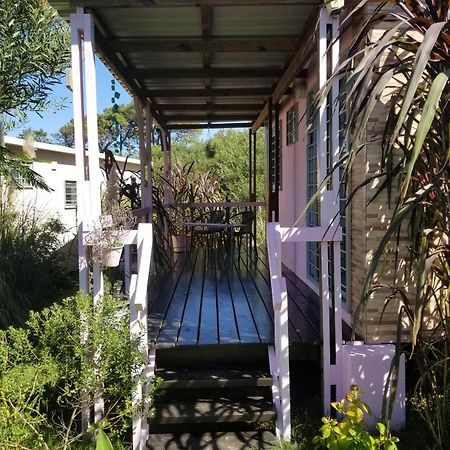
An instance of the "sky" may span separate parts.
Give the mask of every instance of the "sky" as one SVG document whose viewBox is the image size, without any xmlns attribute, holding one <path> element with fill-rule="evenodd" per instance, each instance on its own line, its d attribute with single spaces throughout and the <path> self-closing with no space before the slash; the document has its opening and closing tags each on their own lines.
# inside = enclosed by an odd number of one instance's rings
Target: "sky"
<svg viewBox="0 0 450 450">
<path fill-rule="evenodd" d="M 42 117 L 35 113 L 30 113 L 26 124 L 9 131 L 7 135 L 16 136 L 26 129 L 30 128 L 35 130 L 42 129 L 49 134 L 57 133 L 61 127 L 73 118 L 72 97 L 72 93 L 65 85 L 65 79 L 63 79 L 61 84 L 54 86 L 51 100 L 59 104 L 62 103 L 63 108 L 55 111 L 45 111 L 41 113 Z M 112 106 L 112 99 L 113 93 L 111 89 L 111 81 L 113 77 L 109 71 L 100 60 L 96 57 L 97 99 L 97 109 L 100 114 L 104 109 Z M 128 103 L 132 101 L 130 96 L 116 80 L 115 86 L 116 92 L 120 92 L 120 96 L 116 103 Z"/>
</svg>

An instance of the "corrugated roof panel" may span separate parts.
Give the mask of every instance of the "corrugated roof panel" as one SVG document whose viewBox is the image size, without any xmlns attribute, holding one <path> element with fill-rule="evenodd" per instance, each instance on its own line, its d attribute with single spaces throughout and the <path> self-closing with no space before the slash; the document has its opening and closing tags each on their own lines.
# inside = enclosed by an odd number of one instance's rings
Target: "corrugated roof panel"
<svg viewBox="0 0 450 450">
<path fill-rule="evenodd" d="M 180 7 L 176 8 L 96 8 L 95 13 L 102 23 L 107 24 L 108 30 L 112 37 L 174 37 L 185 36 L 190 37 L 201 36 L 201 22 L 200 9 L 192 7 Z"/>
<path fill-rule="evenodd" d="M 251 68 L 281 68 L 288 59 L 290 55 L 289 53 L 271 52 L 244 53 L 234 52 L 232 53 L 214 53 L 212 58 L 211 67 L 216 68 L 240 67 Z"/>
<path fill-rule="evenodd" d="M 308 18 L 313 6 L 299 5 L 263 5 L 259 6 L 238 6 L 216 7 L 214 10 L 213 29 L 212 36 L 262 36 L 299 35 L 305 22 Z"/>
<path fill-rule="evenodd" d="M 202 54 L 198 53 L 158 53 L 154 52 L 152 53 L 127 53 L 127 60 L 137 69 L 149 69 L 156 68 L 154 69 L 175 68 L 197 68 L 199 69 L 203 67 L 203 63 Z"/>
</svg>

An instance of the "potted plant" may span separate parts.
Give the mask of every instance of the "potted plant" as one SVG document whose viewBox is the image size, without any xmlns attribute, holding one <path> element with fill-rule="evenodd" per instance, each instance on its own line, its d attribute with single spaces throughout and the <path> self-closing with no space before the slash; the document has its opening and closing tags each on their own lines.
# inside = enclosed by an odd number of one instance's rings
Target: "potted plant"
<svg viewBox="0 0 450 450">
<path fill-rule="evenodd" d="M 170 181 L 163 178 L 164 182 L 170 185 L 173 202 L 169 206 L 170 227 L 172 246 L 174 252 L 185 252 L 190 246 L 191 235 L 187 233 L 187 229 L 183 224 L 192 219 L 191 211 L 188 204 L 194 201 L 195 195 L 195 189 L 193 184 L 189 179 L 189 175 L 193 166 L 194 162 L 183 166 L 176 164 L 172 171 L 172 178 Z"/>
<path fill-rule="evenodd" d="M 211 141 L 213 140 L 208 140 L 205 145 L 205 154 L 207 158 L 212 158 L 215 156 L 216 150 L 216 144 Z"/>
<path fill-rule="evenodd" d="M 85 243 L 90 246 L 90 258 L 94 264 L 101 268 L 116 267 L 119 265 L 124 245 L 128 232 L 136 224 L 136 219 L 129 209 L 123 207 L 120 202 L 119 191 L 119 181 L 116 168 L 113 166 L 107 175 L 106 189 L 104 195 L 102 208 L 104 212 L 85 238 Z"/>
<path fill-rule="evenodd" d="M 90 258 L 93 263 L 102 269 L 112 267 L 116 267 L 119 265 L 123 249 L 129 230 L 132 229 L 136 222 L 136 218 L 132 216 L 132 212 L 123 208 L 118 206 L 109 210 L 107 214 L 100 216 L 97 222 L 85 238 L 85 242 L 90 248 Z"/>
</svg>

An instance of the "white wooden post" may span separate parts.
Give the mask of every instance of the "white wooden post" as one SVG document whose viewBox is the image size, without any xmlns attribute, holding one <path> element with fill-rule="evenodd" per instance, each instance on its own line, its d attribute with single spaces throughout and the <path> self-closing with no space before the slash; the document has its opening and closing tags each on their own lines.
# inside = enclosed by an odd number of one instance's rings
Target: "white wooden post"
<svg viewBox="0 0 450 450">
<path fill-rule="evenodd" d="M 146 447 L 146 442 L 148 435 L 148 425 L 147 420 L 148 404 L 145 400 L 145 395 L 148 390 L 148 384 L 154 373 L 155 367 L 155 357 L 154 348 L 150 353 L 150 359 L 148 346 L 147 325 L 148 305 L 147 290 L 152 254 L 152 244 L 153 240 L 152 229 L 152 224 L 142 223 L 139 226 L 136 240 L 138 259 L 138 265 L 137 269 L 138 273 L 131 276 L 130 289 L 130 331 L 131 335 L 140 335 L 141 339 L 139 347 L 142 353 L 144 359 L 143 364 L 136 372 L 132 374 L 137 384 L 136 390 L 133 393 L 132 401 L 137 410 L 133 418 L 133 450 L 144 450 Z"/>
<path fill-rule="evenodd" d="M 78 170 L 77 198 L 78 204 L 77 218 L 78 228 L 79 271 L 80 287 L 85 293 L 89 293 L 89 271 L 83 237 L 85 232 L 101 214 L 100 179 L 97 119 L 96 86 L 94 28 L 92 18 L 89 14 L 84 14 L 82 8 L 77 8 L 77 13 L 71 16 L 71 32 L 72 42 L 71 49 L 73 76 L 74 130 L 75 138 L 76 163 Z M 93 288 L 94 306 L 103 294 L 103 273 L 98 267 L 94 266 L 93 271 Z M 96 422 L 100 421 L 104 414 L 104 405 L 99 388 L 94 393 L 94 417 Z M 87 402 L 82 413 L 82 428 L 86 432 L 90 420 L 89 408 Z M 87 118 L 87 131 L 88 165 L 86 168 L 86 158 L 84 132 L 84 115 L 85 109 Z M 94 364 L 100 364 L 100 348 L 94 356 Z M 82 339 L 87 340 L 89 330 L 85 329 L 83 333 Z M 88 227 L 84 226 L 87 221 Z"/>
<path fill-rule="evenodd" d="M 291 437 L 290 381 L 289 354 L 288 304 L 288 300 L 286 282 L 282 275 L 281 258 L 281 240 L 280 227 L 278 223 L 272 222 L 266 224 L 267 228 L 267 241 L 268 251 L 274 314 L 274 346 L 273 350 L 269 346 L 269 360 L 271 373 L 274 380 L 273 391 L 272 389 L 274 403 L 277 413 L 277 421 L 276 428 L 277 436 L 289 442 Z"/>
<path fill-rule="evenodd" d="M 341 356 L 340 352 L 342 344 L 342 321 L 340 279 L 340 242 L 334 242 L 330 253 L 327 241 L 320 241 L 320 286 L 321 308 L 321 329 L 323 342 L 322 349 L 323 393 L 323 407 L 326 414 L 330 413 L 331 393 L 331 387 L 335 384 L 337 398 L 341 393 L 340 380 L 342 376 Z M 333 101 L 337 99 L 339 86 L 338 80 L 334 80 L 331 90 L 331 134 L 327 129 L 327 109 L 328 99 L 324 98 L 321 103 L 319 109 L 319 185 L 321 184 L 339 158 L 338 109 Z M 319 31 L 319 91 L 323 91 L 330 75 L 328 67 L 333 70 L 337 67 L 339 54 L 339 42 L 337 38 L 338 18 L 331 19 L 325 7 L 320 10 Z M 328 226 L 334 221 L 339 224 L 339 171 L 335 170 L 330 183 L 326 183 L 322 188 L 320 195 L 320 223 L 322 227 Z M 330 337 L 330 310 L 332 299 L 332 288 L 334 292 L 334 336 Z M 332 256 L 334 261 L 333 270 L 334 286 L 329 286 L 329 279 L 328 260 Z M 331 356 L 331 341 L 335 341 L 336 362 L 332 365 Z M 329 40 L 327 30 L 331 25 L 331 35 Z M 327 64 L 331 54 L 331 65 Z M 328 152 L 329 148 L 331 152 L 330 162 Z M 335 44 L 328 48 L 331 43 Z"/>
<path fill-rule="evenodd" d="M 91 221 L 96 222 L 101 214 L 101 174 L 99 166 L 97 107 L 96 73 L 95 62 L 95 49 L 94 26 L 91 14 L 84 14 L 84 57 L 85 69 L 86 111 L 88 154 L 89 178 L 89 196 L 91 212 L 90 217 Z M 93 290 L 94 308 L 104 293 L 103 272 L 95 263 L 93 266 Z M 101 396 L 101 387 L 99 386 L 94 393 L 94 418 L 96 424 L 104 417 L 104 402 Z M 97 349 L 94 358 L 94 364 L 100 364 L 100 349 Z"/>
<path fill-rule="evenodd" d="M 146 151 L 145 160 L 147 175 L 147 193 L 148 204 L 145 206 L 149 207 L 149 223 L 153 223 L 153 194 L 152 165 L 152 138 L 153 120 L 150 109 L 150 105 L 147 103 L 145 110 L 145 122 L 146 126 L 145 131 Z"/>
<path fill-rule="evenodd" d="M 83 62 L 82 45 L 83 23 L 83 8 L 77 8 L 76 14 L 72 14 L 70 18 L 71 34 L 71 53 L 72 75 L 73 104 L 74 124 L 74 136 L 75 156 L 77 172 L 77 215 L 79 280 L 80 290 L 87 294 L 89 293 L 89 269 L 84 238 L 85 223 L 90 221 L 89 216 L 88 198 L 89 198 L 87 175 L 87 169 L 85 163 L 84 128 L 83 85 Z M 83 396 L 81 408 L 81 426 L 83 432 L 87 432 L 90 425 L 90 411 L 88 397 L 90 393 L 86 391 L 82 394 Z M 81 342 L 84 343 L 88 340 L 88 331 L 86 328 L 81 331 Z"/>
<path fill-rule="evenodd" d="M 337 400 L 343 399 L 347 387 L 343 385 L 343 353 L 342 348 L 343 344 L 342 329 L 342 303 L 341 280 L 341 242 L 333 241 L 334 279 L 334 312 L 336 368 L 336 396 Z M 340 158 L 339 125 L 339 80 L 335 77 L 332 83 L 332 89 L 331 93 L 332 101 L 332 161 L 333 167 L 337 164 Z M 338 37 L 339 33 L 339 15 L 335 14 L 330 18 L 332 27 L 331 72 L 333 73 L 337 70 L 339 62 L 340 42 Z M 338 168 L 333 172 L 332 187 L 333 185 L 334 211 L 337 216 L 335 220 L 337 224 L 340 224 L 340 173 Z"/>
<path fill-rule="evenodd" d="M 342 238 L 342 231 L 339 225 L 312 227 L 281 227 L 278 223 L 272 222 L 266 224 L 266 230 L 269 265 L 274 313 L 274 346 L 269 346 L 269 357 L 270 371 L 274 381 L 272 390 L 273 402 L 277 412 L 277 418 L 276 431 L 279 438 L 289 441 L 291 437 L 290 388 L 289 351 L 288 306 L 288 298 L 286 280 L 282 275 L 281 242 L 319 242 L 327 248 L 327 242 L 337 242 L 337 249 Z M 329 321 L 329 308 L 322 313 L 327 315 Z M 325 332 L 329 333 L 329 327 L 326 327 Z"/>
<path fill-rule="evenodd" d="M 70 19 L 71 31 L 71 54 L 74 126 L 74 142 L 77 173 L 77 211 L 78 245 L 79 280 L 80 290 L 88 294 L 89 289 L 89 271 L 86 254 L 86 249 L 83 243 L 83 235 L 84 221 L 89 220 L 87 202 L 88 198 L 87 185 L 87 172 L 85 164 L 84 129 L 83 125 L 84 117 L 83 99 L 82 42 L 83 18 L 83 8 L 77 8 L 77 13 L 71 15 Z"/>
</svg>

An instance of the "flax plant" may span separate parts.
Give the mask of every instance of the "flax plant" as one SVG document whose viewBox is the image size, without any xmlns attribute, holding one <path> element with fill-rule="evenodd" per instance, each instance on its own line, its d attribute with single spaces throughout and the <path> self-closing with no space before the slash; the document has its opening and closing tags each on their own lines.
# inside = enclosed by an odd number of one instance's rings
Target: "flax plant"
<svg viewBox="0 0 450 450">
<path fill-rule="evenodd" d="M 361 29 L 332 79 L 339 77 L 347 80 L 346 96 L 341 100 L 347 114 L 345 132 L 346 150 L 334 170 L 343 170 L 343 182 L 348 181 L 359 152 L 364 152 L 369 140 L 368 135 L 369 121 L 379 112 L 380 102 L 384 102 L 386 114 L 384 130 L 380 136 L 370 136 L 370 144 L 379 144 L 379 166 L 376 174 L 371 174 L 349 194 L 348 204 L 359 191 L 371 185 L 375 194 L 368 200 L 369 204 L 381 194 L 387 195 L 391 216 L 378 247 L 373 254 L 357 310 L 356 321 L 360 319 L 374 292 L 379 289 L 391 291 L 385 303 L 399 301 L 398 344 L 405 336 L 405 321 L 408 336 L 419 373 L 416 391 L 422 402 L 421 413 L 429 428 L 433 440 L 429 448 L 450 448 L 450 373 L 449 369 L 450 345 L 450 308 L 449 299 L 450 277 L 450 148 L 449 144 L 450 126 L 449 98 L 450 48 L 449 1 L 413 1 L 397 1 L 394 7 L 379 4 L 365 20 Z M 386 268 L 386 264 L 391 264 L 397 275 L 392 285 L 381 284 L 378 275 Z M 354 9 L 341 25 L 342 33 L 359 13 Z M 373 30 L 385 30 L 383 35 L 371 38 Z M 401 279 L 414 280 L 407 290 Z M 331 83 L 318 96 L 324 99 Z M 406 245 L 400 240 L 406 233 L 408 237 Z M 401 267 L 401 255 L 406 264 Z M 391 376 L 396 378 L 395 366 Z M 363 1 L 356 9 L 363 7 Z"/>
</svg>

